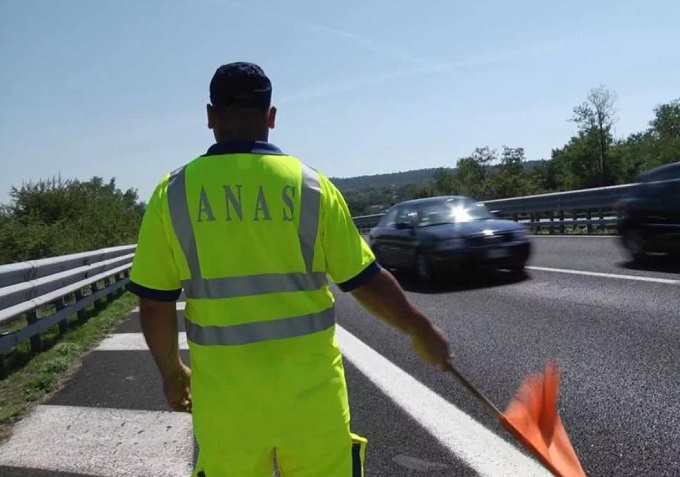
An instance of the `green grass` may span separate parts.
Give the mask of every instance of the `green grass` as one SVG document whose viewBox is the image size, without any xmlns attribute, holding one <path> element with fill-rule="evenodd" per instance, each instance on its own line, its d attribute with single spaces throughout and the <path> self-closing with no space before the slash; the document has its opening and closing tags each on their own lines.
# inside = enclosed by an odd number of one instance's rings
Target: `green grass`
<svg viewBox="0 0 680 477">
<path fill-rule="evenodd" d="M 10 435 L 12 425 L 32 410 L 34 406 L 41 402 L 63 386 L 79 367 L 82 356 L 96 345 L 117 324 L 124 319 L 137 304 L 136 296 L 126 293 L 109 303 L 103 300 L 104 305 L 99 312 L 95 312 L 93 306 L 86 308 L 89 318 L 85 323 L 79 323 L 75 315 L 68 318 L 69 328 L 65 334 L 59 335 L 57 326 L 52 327 L 41 334 L 44 352 L 32 353 L 28 342 L 21 344 L 5 356 L 5 365 L 9 372 L 0 382 L 0 442 Z"/>
</svg>

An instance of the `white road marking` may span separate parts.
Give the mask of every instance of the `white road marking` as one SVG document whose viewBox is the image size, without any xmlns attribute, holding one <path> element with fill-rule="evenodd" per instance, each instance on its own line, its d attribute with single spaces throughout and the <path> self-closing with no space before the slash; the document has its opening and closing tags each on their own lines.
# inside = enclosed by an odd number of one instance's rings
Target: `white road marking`
<svg viewBox="0 0 680 477">
<path fill-rule="evenodd" d="M 527 457 L 513 446 L 477 422 L 465 413 L 396 366 L 340 326 L 336 326 L 336 336 L 344 357 L 354 364 L 360 371 L 380 388 L 384 393 L 413 418 L 444 446 L 478 472 L 479 476 L 546 476 L 551 475 L 531 458 Z M 118 333 L 110 336 L 103 340 L 96 350 L 148 350 L 142 333 Z M 181 331 L 179 338 L 181 349 L 187 349 L 186 334 Z"/>
<path fill-rule="evenodd" d="M 186 413 L 47 405 L 39 405 L 32 413 L 17 424 L 10 439 L 0 447 L 0 464 L 8 466 L 48 470 L 52 472 L 68 472 L 94 476 L 119 477 L 142 476 L 185 477 L 191 474 L 193 459 L 193 435 L 190 415 Z"/>
<path fill-rule="evenodd" d="M 549 472 L 532 459 L 526 456 L 510 444 L 480 424 L 468 415 L 409 375 L 344 329 L 338 326 L 336 330 L 337 339 L 344 356 L 398 405 L 413 418 L 444 446 L 483 477 L 514 476 L 551 476 Z"/>
<path fill-rule="evenodd" d="M 98 346 L 93 351 L 148 351 L 149 349 L 142 333 L 117 333 L 109 336 L 102 340 Z M 179 344 L 180 350 L 189 350 L 185 332 L 179 332 Z"/>
<path fill-rule="evenodd" d="M 680 284 L 680 280 L 668 279 L 662 278 L 641 276 L 618 274 L 607 273 L 586 271 L 570 269 L 564 269 L 533 266 L 526 266 L 526 269 L 549 272 L 571 274 L 590 276 L 605 278 L 621 279 L 664 284 L 678 285 Z"/>
<path fill-rule="evenodd" d="M 558 234 L 530 234 L 529 237 L 534 238 L 604 238 L 613 239 L 618 237 L 618 235 L 610 234 L 609 235 L 605 234 L 596 234 L 588 235 L 582 234 L 584 235 L 578 234 L 566 234 L 562 235 Z"/>
<path fill-rule="evenodd" d="M 176 308 L 178 311 L 182 311 L 185 310 L 186 304 L 186 302 L 182 301 L 180 302 L 176 302 Z M 132 313 L 139 313 L 139 307 L 135 307 L 131 312 Z"/>
<path fill-rule="evenodd" d="M 529 234 L 528 236 L 533 239 L 534 238 L 597 238 L 617 239 L 620 236 L 613 234 L 593 234 L 589 235 L 581 234 L 562 234 L 564 235 L 556 234 Z M 363 239 L 368 239 L 369 235 L 367 234 L 362 234 Z"/>
</svg>

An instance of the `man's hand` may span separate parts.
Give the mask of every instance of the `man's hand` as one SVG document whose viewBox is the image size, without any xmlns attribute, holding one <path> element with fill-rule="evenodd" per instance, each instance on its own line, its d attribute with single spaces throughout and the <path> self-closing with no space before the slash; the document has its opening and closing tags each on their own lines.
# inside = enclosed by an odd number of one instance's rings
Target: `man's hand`
<svg viewBox="0 0 680 477">
<path fill-rule="evenodd" d="M 411 336 L 412 341 L 412 345 L 416 353 L 423 359 L 429 363 L 446 370 L 449 365 L 450 355 L 449 343 L 440 329 L 433 325 L 431 327 L 427 327 L 425 331 L 421 331 Z"/>
<path fill-rule="evenodd" d="M 173 410 L 183 412 L 191 412 L 192 406 L 192 401 L 190 389 L 191 369 L 182 363 L 178 368 L 166 376 L 163 376 L 163 388 L 166 399 L 169 405 Z"/>
<path fill-rule="evenodd" d="M 183 364 L 179 352 L 177 314 L 175 301 L 169 302 L 158 301 L 142 297 L 140 301 L 140 322 L 145 339 L 153 356 L 163 380 L 163 388 L 168 404 L 176 411 L 191 412 L 191 405 L 190 382 L 191 370 Z"/>
</svg>

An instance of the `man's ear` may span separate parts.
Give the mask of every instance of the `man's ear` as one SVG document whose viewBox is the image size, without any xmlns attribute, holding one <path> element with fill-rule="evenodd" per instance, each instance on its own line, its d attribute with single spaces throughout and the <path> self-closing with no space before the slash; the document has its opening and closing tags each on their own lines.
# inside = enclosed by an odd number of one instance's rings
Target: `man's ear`
<svg viewBox="0 0 680 477">
<path fill-rule="evenodd" d="M 276 120 L 277 108 L 274 106 L 272 106 L 269 111 L 268 116 L 268 125 L 269 129 L 273 129 L 275 128 Z"/>
<path fill-rule="evenodd" d="M 215 127 L 215 117 L 216 113 L 215 110 L 211 104 L 207 104 L 206 107 L 207 121 L 207 125 L 209 129 L 214 129 Z"/>
</svg>

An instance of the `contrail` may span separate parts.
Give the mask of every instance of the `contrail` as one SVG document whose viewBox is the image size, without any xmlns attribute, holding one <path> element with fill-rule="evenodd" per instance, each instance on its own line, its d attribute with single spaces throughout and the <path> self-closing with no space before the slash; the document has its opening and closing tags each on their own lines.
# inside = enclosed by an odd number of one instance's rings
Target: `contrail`
<svg viewBox="0 0 680 477">
<path fill-rule="evenodd" d="M 422 59 L 403 54 L 400 50 L 360 35 L 353 33 L 321 25 L 308 23 L 303 24 L 308 28 L 323 32 L 331 33 L 336 36 L 348 39 L 374 52 L 387 56 L 418 66 L 432 66 L 433 63 Z"/>
<path fill-rule="evenodd" d="M 506 63 L 521 58 L 537 54 L 542 54 L 562 48 L 568 44 L 564 41 L 555 41 L 535 46 L 505 51 L 490 55 L 474 54 L 467 59 L 457 61 L 439 62 L 433 62 L 407 55 L 397 48 L 379 42 L 361 35 L 303 20 L 296 16 L 292 16 L 281 10 L 273 11 L 270 5 L 265 5 L 251 0 L 246 4 L 239 1 L 215 0 L 243 10 L 260 14 L 264 12 L 275 15 L 279 18 L 285 17 L 286 22 L 296 24 L 305 28 L 334 35 L 348 40 L 369 50 L 408 63 L 408 67 L 374 75 L 360 76 L 348 80 L 335 83 L 324 84 L 285 96 L 276 101 L 278 105 L 295 102 L 325 97 L 338 93 L 349 91 L 395 79 L 413 77 L 429 73 L 444 73 L 457 68 L 481 66 Z"/>
<path fill-rule="evenodd" d="M 334 94 L 349 91 L 395 79 L 413 77 L 429 73 L 445 73 L 457 68 L 472 67 L 506 63 L 520 58 L 552 51 L 564 47 L 566 43 L 557 41 L 523 49 L 510 50 L 487 56 L 479 56 L 464 60 L 458 61 L 429 64 L 425 66 L 416 67 L 388 72 L 382 74 L 358 77 L 345 81 L 322 85 L 318 87 L 305 89 L 299 93 L 286 96 L 278 100 L 276 104 L 282 104 L 330 96 Z"/>
<path fill-rule="evenodd" d="M 294 16 L 289 14 L 285 11 L 277 9 L 273 9 L 270 5 L 265 5 L 254 0 L 249 1 L 247 4 L 242 2 L 225 0 L 213 0 L 247 11 L 259 13 L 266 13 L 274 15 L 278 18 L 285 18 L 286 24 L 296 24 L 305 28 L 328 34 L 351 41 L 356 44 L 376 53 L 402 61 L 415 66 L 433 66 L 432 62 L 404 54 L 403 52 L 396 48 L 358 34 L 323 25 L 303 19 L 299 15 Z"/>
</svg>

